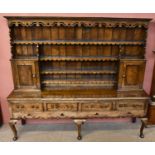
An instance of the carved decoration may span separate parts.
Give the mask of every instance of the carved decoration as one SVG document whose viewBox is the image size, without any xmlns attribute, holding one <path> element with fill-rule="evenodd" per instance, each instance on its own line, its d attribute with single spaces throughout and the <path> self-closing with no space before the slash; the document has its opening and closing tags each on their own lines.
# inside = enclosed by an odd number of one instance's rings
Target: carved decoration
<svg viewBox="0 0 155 155">
<path fill-rule="evenodd" d="M 142 117 L 146 115 L 148 101 L 148 97 L 141 87 L 143 82 L 144 68 L 145 42 L 147 26 L 150 19 L 133 19 L 105 18 L 87 17 L 89 18 L 73 17 L 7 17 L 10 28 L 10 33 L 12 49 L 12 67 L 15 87 L 8 99 L 10 105 L 11 117 L 14 120 L 19 119 L 38 118 L 36 119 L 65 118 L 75 119 L 78 130 L 78 139 L 81 139 L 81 125 L 84 121 L 83 119 L 91 118 L 128 117 Z M 17 140 L 17 132 L 15 126 L 15 121 L 11 121 L 10 126 L 14 133 L 14 140 Z"/>
<path fill-rule="evenodd" d="M 96 70 L 98 71 L 94 70 L 88 70 L 90 71 L 82 70 L 69 70 L 71 71 L 66 70 L 66 71 L 64 70 L 60 71 L 62 70 L 50 70 L 52 71 L 48 70 L 46 71 L 42 71 L 41 74 L 116 74 L 116 71 L 102 70 Z"/>
<path fill-rule="evenodd" d="M 97 58 L 93 57 L 68 57 L 70 56 L 66 57 L 60 57 L 54 56 L 56 57 L 47 56 L 43 56 L 45 57 L 40 57 L 40 60 L 43 61 L 50 61 L 48 60 L 57 61 L 116 61 L 119 59 L 116 57 L 95 57 Z"/>
<path fill-rule="evenodd" d="M 92 41 L 94 42 L 88 41 L 59 41 L 61 40 L 55 41 L 36 41 L 32 40 L 34 41 L 13 41 L 13 44 L 21 45 L 25 44 L 26 45 L 31 45 L 33 44 L 40 45 L 44 44 L 43 45 L 53 44 L 51 45 L 145 45 L 145 42 L 143 41 L 133 41 L 135 42 L 131 41 L 132 42 L 128 41 L 96 41 L 98 42 Z"/>
<path fill-rule="evenodd" d="M 101 21 L 97 22 L 91 21 L 80 21 L 74 20 L 70 21 L 66 20 L 62 21 L 64 20 L 58 21 L 60 20 L 55 20 L 55 18 L 54 18 L 50 20 L 43 19 L 37 20 L 38 19 L 30 20 L 29 21 L 22 19 L 24 20 L 14 20 L 16 19 L 9 20 L 8 24 L 9 24 L 10 28 L 12 26 L 17 26 L 15 27 L 22 26 L 28 27 L 31 26 L 45 26 L 52 27 L 56 26 L 58 27 L 62 26 L 67 27 L 96 27 L 94 26 L 101 27 L 105 27 L 112 28 L 116 27 L 135 28 L 137 27 L 140 28 L 142 27 L 147 28 L 148 22 L 142 21 L 124 21 L 119 21 L 121 22 L 110 20 L 112 21 Z"/>
</svg>

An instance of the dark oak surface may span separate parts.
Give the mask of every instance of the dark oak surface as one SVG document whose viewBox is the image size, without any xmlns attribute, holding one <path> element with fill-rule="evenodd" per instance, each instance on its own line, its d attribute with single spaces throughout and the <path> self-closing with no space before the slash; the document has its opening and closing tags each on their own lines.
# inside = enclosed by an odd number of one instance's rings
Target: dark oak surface
<svg viewBox="0 0 155 155">
<path fill-rule="evenodd" d="M 145 64 L 145 48 L 148 23 L 150 19 L 111 18 L 79 17 L 6 17 L 9 25 L 12 49 L 11 48 L 12 56 L 11 60 L 14 84 L 14 91 L 9 95 L 8 100 L 11 112 L 11 119 L 10 126 L 14 132 L 14 140 L 17 140 L 17 132 L 15 128 L 16 120 L 20 119 L 24 125 L 26 118 L 41 118 L 45 119 L 50 118 L 69 118 L 76 119 L 78 130 L 78 139 L 82 138 L 80 132 L 83 119 L 92 118 L 127 117 L 135 118 L 136 117 L 145 117 L 147 110 L 149 98 L 142 88 L 144 78 Z"/>
</svg>

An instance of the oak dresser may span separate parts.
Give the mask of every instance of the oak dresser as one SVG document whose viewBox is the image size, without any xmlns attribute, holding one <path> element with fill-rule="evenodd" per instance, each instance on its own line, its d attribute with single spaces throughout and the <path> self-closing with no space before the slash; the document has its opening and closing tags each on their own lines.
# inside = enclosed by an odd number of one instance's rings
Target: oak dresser
<svg viewBox="0 0 155 155">
<path fill-rule="evenodd" d="M 143 89 L 143 83 L 145 67 L 145 52 L 147 29 L 150 19 L 135 19 L 88 17 L 7 17 L 10 33 L 11 52 L 12 56 L 11 60 L 14 83 L 14 89 L 8 97 L 11 115 L 10 126 L 14 134 L 13 140 L 17 140 L 18 136 L 15 124 L 20 120 L 25 124 L 26 119 L 63 119 L 68 118 L 73 119 L 77 125 L 78 133 L 78 139 L 82 139 L 81 132 L 81 125 L 89 118 L 112 118 L 129 117 L 133 118 L 145 116 L 147 111 L 148 103 L 149 98 Z"/>
</svg>

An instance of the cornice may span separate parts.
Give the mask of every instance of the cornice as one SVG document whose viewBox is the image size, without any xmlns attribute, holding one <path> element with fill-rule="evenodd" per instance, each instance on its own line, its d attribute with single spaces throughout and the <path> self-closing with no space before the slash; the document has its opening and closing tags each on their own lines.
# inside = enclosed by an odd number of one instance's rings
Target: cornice
<svg viewBox="0 0 155 155">
<path fill-rule="evenodd" d="M 148 24 L 148 21 L 149 23 L 150 19 L 141 19 L 123 18 L 109 18 L 85 17 L 86 18 L 78 17 L 6 17 L 8 20 L 8 24 L 10 27 L 13 26 L 17 27 L 20 26 L 30 27 L 33 26 L 40 26 L 55 27 L 53 26 L 60 27 L 60 26 L 67 27 L 110 27 L 120 27 L 133 28 L 137 27 L 141 28 L 142 27 L 147 28 Z"/>
</svg>

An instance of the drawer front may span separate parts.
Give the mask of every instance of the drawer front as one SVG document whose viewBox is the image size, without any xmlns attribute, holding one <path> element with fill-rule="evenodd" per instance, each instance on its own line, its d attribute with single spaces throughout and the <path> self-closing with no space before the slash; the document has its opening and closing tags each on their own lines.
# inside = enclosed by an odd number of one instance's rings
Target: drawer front
<svg viewBox="0 0 155 155">
<path fill-rule="evenodd" d="M 13 113 L 14 112 L 39 112 L 43 111 L 43 108 L 41 103 L 15 103 L 11 104 L 11 105 Z"/>
<path fill-rule="evenodd" d="M 146 105 L 146 101 L 143 100 L 142 102 L 142 100 L 138 101 L 134 101 L 130 100 L 132 101 L 118 101 L 116 108 L 118 110 L 124 110 L 122 111 L 131 110 L 145 110 Z"/>
<path fill-rule="evenodd" d="M 112 106 L 113 102 L 111 101 L 101 101 L 103 102 L 91 103 L 82 103 L 81 106 L 81 110 L 84 111 L 108 111 L 112 110 Z"/>
<path fill-rule="evenodd" d="M 46 104 L 47 110 L 48 111 L 59 111 L 57 110 L 62 111 L 77 111 L 78 108 L 77 103 L 48 103 Z"/>
</svg>

